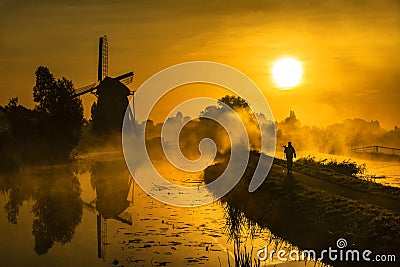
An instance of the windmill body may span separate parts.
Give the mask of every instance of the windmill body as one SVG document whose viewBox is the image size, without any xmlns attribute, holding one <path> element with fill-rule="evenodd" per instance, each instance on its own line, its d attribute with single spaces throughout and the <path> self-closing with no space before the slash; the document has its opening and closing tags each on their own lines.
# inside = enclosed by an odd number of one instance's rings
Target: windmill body
<svg viewBox="0 0 400 267">
<path fill-rule="evenodd" d="M 120 132 L 122 128 L 122 124 L 125 112 L 128 105 L 129 104 L 128 97 L 130 94 L 130 90 L 123 84 L 116 79 L 115 78 L 105 77 L 103 81 L 99 85 L 97 91 L 98 98 L 97 105 L 93 113 L 93 126 L 92 128 L 95 133 L 101 135 L 108 135 Z"/>
</svg>

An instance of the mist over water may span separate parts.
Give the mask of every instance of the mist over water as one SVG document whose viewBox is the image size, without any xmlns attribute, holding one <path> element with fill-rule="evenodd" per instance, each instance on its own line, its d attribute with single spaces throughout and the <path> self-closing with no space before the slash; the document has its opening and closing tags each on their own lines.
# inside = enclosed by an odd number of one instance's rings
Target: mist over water
<svg viewBox="0 0 400 267">
<path fill-rule="evenodd" d="M 342 122 L 329 125 L 324 128 L 320 128 L 312 126 L 303 125 L 300 120 L 296 117 L 295 112 L 291 111 L 289 116 L 284 120 L 276 124 L 277 128 L 277 138 L 284 144 L 285 140 L 292 140 L 295 144 L 297 149 L 302 150 L 313 151 L 331 154 L 342 155 L 349 155 L 349 149 L 353 148 L 378 145 L 397 148 L 400 143 L 400 129 L 396 126 L 391 130 L 383 129 L 380 125 L 379 121 L 368 121 L 361 119 L 347 119 Z"/>
<path fill-rule="evenodd" d="M 288 117 L 281 121 L 277 121 L 274 126 L 269 120 L 262 121 L 260 125 L 263 131 L 272 134 L 271 127 L 276 127 L 277 142 L 275 157 L 284 158 L 282 146 L 291 140 L 298 153 L 298 158 L 312 156 L 317 160 L 330 159 L 339 161 L 350 160 L 360 165 L 366 163 L 366 175 L 372 175 L 376 177 L 375 182 L 400 187 L 400 166 L 399 159 L 395 157 L 391 160 L 368 159 L 359 154 L 350 153 L 352 148 L 376 145 L 396 148 L 400 142 L 400 129 L 396 126 L 391 130 L 382 129 L 378 121 L 366 121 L 362 119 L 349 119 L 321 128 L 302 124 L 301 120 L 297 118 L 295 112 L 291 111 Z M 168 118 L 165 123 L 172 127 L 179 127 L 183 124 L 187 123 L 180 133 L 179 142 L 183 154 L 190 159 L 197 159 L 200 155 L 198 147 L 201 140 L 207 138 L 214 140 L 219 154 L 229 152 L 230 147 L 229 138 L 225 130 L 214 121 L 194 120 L 178 112 L 175 117 Z M 246 128 L 249 137 L 251 150 L 260 150 L 260 128 L 254 121 L 254 117 L 247 110 L 235 109 Z M 155 124 L 150 120 L 146 126 L 146 136 L 150 154 L 159 155 L 159 153 L 151 153 L 155 150 L 161 152 L 157 146 L 151 146 L 160 135 L 163 124 Z M 223 112 L 212 106 L 207 108 L 202 112 L 219 112 L 220 117 L 226 116 Z M 265 146 L 268 147 L 268 139 Z"/>
<path fill-rule="evenodd" d="M 380 125 L 379 121 L 366 121 L 362 119 L 347 119 L 342 122 L 329 125 L 324 128 L 303 125 L 300 120 L 296 117 L 295 112 L 291 111 L 289 116 L 285 120 L 276 123 L 278 140 L 276 156 L 280 159 L 284 157 L 282 149 L 278 146 L 285 144 L 288 140 L 292 142 L 298 152 L 298 158 L 311 156 L 319 160 L 327 159 L 340 161 L 349 160 L 353 161 L 360 165 L 366 163 L 366 175 L 372 175 L 376 176 L 375 182 L 393 186 L 400 187 L 400 157 L 396 156 L 390 159 L 390 156 L 380 159 L 367 154 L 352 153 L 351 149 L 369 146 L 384 146 L 388 147 L 399 148 L 400 140 L 400 129 L 396 126 L 391 130 L 383 129 Z"/>
</svg>

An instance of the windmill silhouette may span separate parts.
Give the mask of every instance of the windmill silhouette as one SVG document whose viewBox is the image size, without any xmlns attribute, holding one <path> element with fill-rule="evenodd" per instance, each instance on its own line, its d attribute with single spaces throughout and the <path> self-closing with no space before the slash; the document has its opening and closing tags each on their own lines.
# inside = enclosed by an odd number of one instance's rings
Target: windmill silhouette
<svg viewBox="0 0 400 267">
<path fill-rule="evenodd" d="M 105 35 L 99 38 L 99 44 L 98 67 L 98 77 L 97 82 L 87 85 L 76 90 L 72 97 L 78 97 L 88 93 L 91 93 L 99 97 L 98 92 L 99 86 L 107 80 L 111 79 L 115 81 L 115 82 L 119 82 L 125 85 L 132 83 L 134 74 L 132 71 L 126 73 L 121 75 L 114 78 L 108 77 L 108 45 L 107 36 Z M 133 92 L 130 91 L 130 94 L 133 94 Z"/>
<path fill-rule="evenodd" d="M 113 78 L 108 76 L 108 45 L 107 36 L 102 36 L 99 40 L 98 71 L 98 78 L 97 82 L 85 86 L 76 90 L 72 97 L 78 97 L 88 93 L 92 93 L 98 98 L 97 101 L 92 108 L 92 118 L 93 120 L 92 129 L 95 134 L 102 136 L 112 136 L 114 133 L 121 132 L 123 119 L 129 102 L 127 97 L 135 93 L 125 86 L 133 81 L 134 72 L 129 72 Z"/>
</svg>

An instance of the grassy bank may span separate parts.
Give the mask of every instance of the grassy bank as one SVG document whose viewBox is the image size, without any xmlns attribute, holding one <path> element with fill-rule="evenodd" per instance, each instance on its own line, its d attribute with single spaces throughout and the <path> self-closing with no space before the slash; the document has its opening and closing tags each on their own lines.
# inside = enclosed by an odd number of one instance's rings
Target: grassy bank
<svg viewBox="0 0 400 267">
<path fill-rule="evenodd" d="M 286 240 L 302 249 L 313 249 L 320 251 L 329 247 L 336 248 L 336 241 L 340 238 L 345 238 L 349 244 L 347 248 L 360 250 L 369 249 L 375 254 L 395 254 L 399 260 L 400 242 L 400 213 L 384 209 L 380 207 L 357 201 L 352 200 L 307 186 L 297 184 L 293 178 L 282 173 L 281 169 L 273 166 L 266 180 L 260 188 L 254 193 L 249 193 L 247 188 L 258 161 L 257 153 L 252 153 L 245 174 L 234 190 L 224 197 L 222 201 L 240 208 L 247 218 L 255 222 L 260 226 L 269 228 L 273 234 Z M 206 168 L 204 178 L 206 182 L 210 182 L 222 172 L 225 164 L 218 164 Z M 354 266 L 354 263 L 344 262 L 339 263 L 335 262 L 333 266 Z M 356 265 L 361 266 L 361 262 Z"/>
<path fill-rule="evenodd" d="M 322 160 L 318 161 L 312 157 L 305 157 L 307 158 L 302 158 L 296 161 L 293 166 L 293 170 L 299 172 L 306 174 L 313 177 L 331 182 L 354 189 L 376 195 L 390 198 L 400 200 L 400 188 L 387 186 L 375 182 L 373 177 L 365 175 L 365 165 L 358 165 L 354 162 L 348 161 L 350 160 L 340 162 L 329 160 Z M 281 159 L 275 159 L 273 162 L 281 166 L 286 166 L 286 162 Z"/>
</svg>

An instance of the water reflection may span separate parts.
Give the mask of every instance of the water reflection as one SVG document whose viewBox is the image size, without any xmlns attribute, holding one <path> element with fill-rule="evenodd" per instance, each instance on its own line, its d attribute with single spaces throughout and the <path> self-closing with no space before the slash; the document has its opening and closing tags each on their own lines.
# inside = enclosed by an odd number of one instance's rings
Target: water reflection
<svg viewBox="0 0 400 267">
<path fill-rule="evenodd" d="M 45 255 L 57 243 L 63 245 L 72 241 L 76 229 L 81 222 L 83 213 L 83 207 L 90 212 L 96 213 L 97 223 L 93 227 L 97 227 L 97 244 L 98 258 L 105 260 L 107 247 L 107 222 L 111 219 L 132 227 L 132 218 L 130 213 L 126 211 L 133 203 L 133 179 L 125 165 L 124 161 L 100 161 L 89 165 L 86 171 L 82 166 L 72 165 L 38 168 L 7 176 L 0 176 L 0 191 L 6 198 L 4 209 L 9 223 L 17 225 L 21 207 L 26 203 L 31 204 L 32 222 L 32 234 L 34 238 L 34 250 L 37 255 Z M 94 198 L 84 201 L 81 196 L 81 184 L 78 178 L 78 173 L 83 171 L 89 172 L 91 188 L 95 191 Z"/>
<path fill-rule="evenodd" d="M 32 213 L 34 216 L 32 227 L 32 233 L 35 239 L 34 247 L 34 251 L 39 255 L 47 254 L 50 248 L 56 243 L 63 245 L 71 241 L 77 226 L 81 223 L 83 205 L 80 197 L 81 191 L 80 184 L 76 176 L 76 169 L 69 167 L 60 172 L 43 172 L 41 177 L 31 177 L 26 175 L 2 176 L 1 179 L 0 189 L 3 194 L 8 194 L 9 198 L 4 207 L 7 214 L 8 221 L 13 224 L 17 224 L 20 208 L 26 200 L 33 200 Z"/>
<path fill-rule="evenodd" d="M 241 198 L 236 201 L 216 203 L 196 208 L 182 208 L 170 206 L 154 200 L 138 187 L 133 190 L 134 183 L 123 159 L 110 154 L 89 155 L 75 166 L 62 166 L 37 168 L 25 171 L 14 176 L 0 177 L 0 201 L 5 208 L 0 217 L 0 257 L 4 266 L 100 266 L 114 264 L 118 266 L 186 266 L 191 265 L 222 266 L 237 265 L 237 261 L 249 259 L 254 262 L 255 254 L 259 249 L 277 240 L 265 226 L 261 228 L 256 224 L 256 220 L 243 211 L 242 206 L 247 199 Z M 165 171 L 171 181 L 178 181 L 188 186 L 203 179 L 197 172 L 182 176 L 179 171 Z M 269 209 L 262 212 L 271 218 L 280 213 Z M 273 264 L 282 262 L 272 261 Z M 304 262 L 297 264 L 304 266 Z"/>
<path fill-rule="evenodd" d="M 132 226 L 132 219 L 129 213 L 125 212 L 127 208 L 133 204 L 133 179 L 123 161 L 114 161 L 112 162 L 97 162 L 91 166 L 91 184 L 96 193 L 96 199 L 86 204 L 95 207 L 97 213 L 97 235 L 98 257 L 99 258 L 105 261 L 108 242 L 107 241 L 107 221 L 110 219 L 114 219 L 130 226 Z"/>
<path fill-rule="evenodd" d="M 241 202 L 238 196 L 233 192 L 229 197 L 229 203 L 227 202 L 224 206 L 224 210 L 225 224 L 224 231 L 230 241 L 235 241 L 243 239 L 249 239 L 247 238 L 253 239 L 256 234 L 261 231 L 256 223 L 248 219 L 242 211 Z"/>
<path fill-rule="evenodd" d="M 116 218 L 133 203 L 133 197 L 132 192 L 133 180 L 128 170 L 123 161 L 115 161 L 113 162 L 98 162 L 92 165 L 91 170 L 91 183 L 96 192 L 97 197 L 95 201 L 97 211 L 106 219 Z M 129 197 L 130 192 L 131 193 L 130 200 Z"/>
<path fill-rule="evenodd" d="M 240 206 L 240 201 L 237 195 L 234 191 L 229 197 L 231 201 L 225 204 L 224 209 L 225 224 L 224 231 L 228 237 L 228 241 L 231 242 L 233 241 L 234 247 L 234 267 L 246 266 L 253 267 L 260 266 L 261 262 L 257 258 L 255 253 L 253 253 L 254 246 L 252 244 L 249 252 L 247 248 L 246 241 L 250 239 L 251 244 L 257 234 L 261 233 L 261 229 L 259 228 L 257 224 L 247 218 L 243 212 Z M 231 262 L 228 260 L 228 266 L 231 266 Z"/>
<path fill-rule="evenodd" d="M 260 247 L 260 238 L 264 243 L 265 251 L 284 251 L 288 254 L 292 251 L 301 251 L 299 247 L 295 246 L 283 238 L 275 235 L 271 232 L 266 230 L 265 226 L 261 226 L 253 216 L 258 213 L 242 203 L 246 201 L 233 191 L 221 199 L 224 206 L 225 228 L 224 226 L 225 233 L 228 237 L 228 241 L 233 243 L 233 263 L 228 258 L 228 266 L 240 267 L 245 266 L 252 267 L 265 266 L 268 260 L 268 265 L 280 264 L 284 266 L 284 262 L 277 257 L 276 253 L 269 255 L 266 259 L 262 260 L 258 259 Z M 297 262 L 288 262 L 287 265 L 296 264 L 304 266 L 330 266 L 321 262 L 306 258 Z M 263 220 L 267 217 L 271 217 L 272 214 L 264 213 Z M 288 183 L 292 183 L 293 179 L 288 176 Z M 260 255 L 265 256 L 265 254 Z"/>
</svg>

